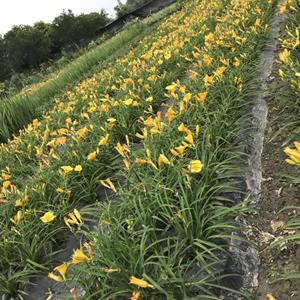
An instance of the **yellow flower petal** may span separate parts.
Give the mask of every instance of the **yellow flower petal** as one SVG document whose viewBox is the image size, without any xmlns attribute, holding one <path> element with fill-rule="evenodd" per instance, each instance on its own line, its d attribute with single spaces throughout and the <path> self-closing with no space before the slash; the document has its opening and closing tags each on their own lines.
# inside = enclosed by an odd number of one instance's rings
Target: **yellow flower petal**
<svg viewBox="0 0 300 300">
<path fill-rule="evenodd" d="M 48 277 L 58 282 L 62 282 L 65 280 L 60 276 L 56 275 L 52 272 L 50 272 L 49 274 L 48 272 Z"/>
<path fill-rule="evenodd" d="M 188 170 L 192 173 L 200 173 L 203 167 L 203 165 L 201 161 L 199 160 L 193 160 L 189 163 Z"/>
<path fill-rule="evenodd" d="M 62 277 L 65 281 L 66 277 L 65 276 L 67 272 L 68 268 L 70 264 L 71 263 L 66 263 L 68 262 L 64 263 L 54 268 L 54 270 L 58 272 Z"/>
<path fill-rule="evenodd" d="M 207 94 L 209 93 L 205 92 L 201 92 L 197 94 L 196 97 L 197 101 L 199 102 L 201 106 L 204 106 L 205 101 L 207 97 Z"/>
<path fill-rule="evenodd" d="M 132 294 L 131 299 L 129 300 L 139 300 L 140 298 L 141 293 L 137 291 L 134 291 Z"/>
<path fill-rule="evenodd" d="M 22 211 L 18 211 L 14 217 L 9 220 L 14 223 L 16 225 L 18 225 L 23 217 L 23 215 L 24 215 Z"/>
<path fill-rule="evenodd" d="M 165 164 L 168 165 L 170 165 L 170 161 L 168 159 L 164 154 L 160 154 L 158 160 L 158 165 L 159 167 Z"/>
<path fill-rule="evenodd" d="M 62 166 L 61 169 L 65 172 L 63 173 L 67 174 L 73 171 L 74 170 L 73 167 L 69 166 Z"/>
<path fill-rule="evenodd" d="M 172 122 L 170 121 L 174 120 L 175 116 L 175 112 L 171 107 L 167 110 L 166 115 L 166 116 L 169 122 Z"/>
<path fill-rule="evenodd" d="M 101 268 L 100 271 L 106 273 L 113 273 L 121 271 L 118 269 L 105 268 Z"/>
<path fill-rule="evenodd" d="M 53 221 L 56 217 L 52 211 L 48 211 L 50 212 L 47 212 L 41 217 L 40 218 L 43 223 L 49 223 Z"/>
<path fill-rule="evenodd" d="M 74 214 L 79 222 L 82 223 L 81 215 L 79 211 L 75 208 L 74 211 L 73 209 Z"/>
<path fill-rule="evenodd" d="M 7 180 L 8 181 L 4 181 L 3 184 L 3 188 L 7 188 L 11 186 L 11 182 Z"/>
<path fill-rule="evenodd" d="M 82 166 L 80 165 L 76 165 L 74 169 L 75 172 L 81 172 L 82 170 Z"/>
<path fill-rule="evenodd" d="M 142 288 L 153 288 L 153 286 L 151 285 L 146 281 L 138 278 L 134 276 L 131 276 L 130 280 L 130 284 L 132 284 L 138 286 Z"/>
<path fill-rule="evenodd" d="M 91 161 L 96 159 L 97 155 L 97 151 L 96 151 L 89 153 L 87 157 L 87 160 Z"/>
<path fill-rule="evenodd" d="M 106 134 L 106 136 L 101 138 L 98 145 L 101 146 L 107 145 L 108 143 L 109 138 L 109 134 Z"/>
<path fill-rule="evenodd" d="M 192 134 L 188 134 L 185 138 L 186 141 L 191 144 L 194 145 L 194 139 Z"/>
<path fill-rule="evenodd" d="M 80 263 L 87 262 L 91 259 L 90 258 L 84 254 L 83 250 L 81 248 L 79 249 L 74 250 L 74 252 L 72 256 L 72 264 L 76 264 Z"/>
<path fill-rule="evenodd" d="M 100 182 L 103 186 L 112 190 L 116 193 L 117 193 L 117 191 L 115 187 L 110 178 L 105 179 L 107 180 L 100 180 Z"/>
</svg>

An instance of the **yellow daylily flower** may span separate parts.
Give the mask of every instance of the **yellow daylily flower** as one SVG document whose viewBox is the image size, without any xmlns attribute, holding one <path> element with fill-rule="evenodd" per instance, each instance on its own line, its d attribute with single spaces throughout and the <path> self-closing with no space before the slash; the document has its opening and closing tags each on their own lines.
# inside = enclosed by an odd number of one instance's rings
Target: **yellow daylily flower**
<svg viewBox="0 0 300 300">
<path fill-rule="evenodd" d="M 64 281 L 66 279 L 66 275 L 68 268 L 70 264 L 71 263 L 65 262 L 67 263 L 64 263 L 54 268 L 55 272 L 56 270 L 62 277 Z"/>
<path fill-rule="evenodd" d="M 147 118 L 144 122 L 145 127 L 146 126 L 150 126 L 149 127 L 155 126 L 155 124 L 154 120 L 151 116 Z"/>
<path fill-rule="evenodd" d="M 146 128 L 145 127 L 142 131 L 142 133 L 136 133 L 135 136 L 141 139 L 147 139 L 148 133 Z"/>
<path fill-rule="evenodd" d="M 175 92 L 177 88 L 177 84 L 172 84 L 168 86 L 167 85 L 166 90 L 169 91 L 171 93 L 175 93 Z"/>
<path fill-rule="evenodd" d="M 236 57 L 234 59 L 233 65 L 238 68 L 239 68 L 241 64 L 239 59 Z"/>
<path fill-rule="evenodd" d="M 164 54 L 164 58 L 167 60 L 169 60 L 170 59 L 172 55 L 170 50 L 167 50 Z"/>
<path fill-rule="evenodd" d="M 194 139 L 192 134 L 188 134 L 185 138 L 185 139 L 189 144 L 194 145 Z"/>
<path fill-rule="evenodd" d="M 76 264 L 86 262 L 88 262 L 90 259 L 87 255 L 86 256 L 81 248 L 79 249 L 74 250 L 72 257 L 72 264 Z"/>
<path fill-rule="evenodd" d="M 182 146 L 175 147 L 175 149 L 174 150 L 179 153 L 179 156 L 183 156 L 186 148 L 188 147 L 185 145 L 180 145 Z"/>
<path fill-rule="evenodd" d="M 225 73 L 226 67 L 221 66 L 223 67 L 218 67 L 215 72 L 216 75 L 219 76 L 223 75 L 224 71 Z"/>
<path fill-rule="evenodd" d="M 300 153 L 300 142 L 296 142 L 295 140 L 294 144 L 298 152 Z"/>
<path fill-rule="evenodd" d="M 203 167 L 203 165 L 201 161 L 199 160 L 193 160 L 189 162 L 188 170 L 192 173 L 200 173 Z"/>
<path fill-rule="evenodd" d="M 103 146 L 108 144 L 109 136 L 109 134 L 106 134 L 106 136 L 101 138 L 98 144 L 99 146 Z"/>
<path fill-rule="evenodd" d="M 2 172 L 1 175 L 2 179 L 7 180 L 9 180 L 11 177 L 11 175 L 4 172 Z"/>
<path fill-rule="evenodd" d="M 215 41 L 215 39 L 214 34 L 210 32 L 209 34 L 208 34 L 204 37 L 205 41 L 205 46 L 207 47 L 211 47 Z"/>
<path fill-rule="evenodd" d="M 44 223 L 51 223 L 56 217 L 52 211 L 50 211 L 46 212 L 41 218 L 40 216 L 40 220 Z"/>
<path fill-rule="evenodd" d="M 82 128 L 77 131 L 76 132 L 76 136 L 79 138 L 77 139 L 81 139 L 85 137 L 88 132 L 88 129 L 84 127 Z"/>
<path fill-rule="evenodd" d="M 67 226 L 71 229 L 71 225 L 81 225 L 83 222 L 81 218 L 81 215 L 79 211 L 75 208 L 72 212 L 68 214 L 68 217 L 64 217 L 64 221 Z"/>
<path fill-rule="evenodd" d="M 15 207 L 19 207 L 24 205 L 28 203 L 28 197 L 25 197 L 21 199 L 17 199 L 15 203 Z"/>
<path fill-rule="evenodd" d="M 131 299 L 129 300 L 139 300 L 141 295 L 142 294 L 138 291 L 134 291 L 131 296 Z"/>
<path fill-rule="evenodd" d="M 115 147 L 115 148 L 119 154 L 123 157 L 126 157 L 129 152 L 130 154 L 130 150 L 129 147 L 124 144 L 125 145 L 122 145 L 118 142 L 116 146 Z"/>
<path fill-rule="evenodd" d="M 130 163 L 128 159 L 124 159 L 123 162 L 125 166 L 125 167 L 128 171 L 130 168 Z"/>
<path fill-rule="evenodd" d="M 117 193 L 117 191 L 115 187 L 110 178 L 108 178 L 104 180 L 100 180 L 100 183 L 105 187 L 112 190 L 116 193 Z"/>
<path fill-rule="evenodd" d="M 173 120 L 174 120 L 175 116 L 175 112 L 172 108 L 171 106 L 170 109 L 169 107 L 166 113 L 167 120 L 170 122 Z"/>
<path fill-rule="evenodd" d="M 4 181 L 2 185 L 3 185 L 3 188 L 7 188 L 11 186 L 12 185 L 10 181 L 6 180 L 7 181 Z"/>
<path fill-rule="evenodd" d="M 121 271 L 119 269 L 107 268 L 100 268 L 100 271 L 104 273 L 113 273 Z"/>
<path fill-rule="evenodd" d="M 190 78 L 193 80 L 195 80 L 199 74 L 196 72 L 192 70 L 188 71 L 190 72 Z"/>
<path fill-rule="evenodd" d="M 295 140 L 294 144 L 296 148 L 297 149 L 293 149 L 289 147 L 287 147 L 284 149 L 284 153 L 289 156 L 289 159 L 286 159 L 286 162 L 292 165 L 299 165 L 300 167 L 300 142 L 296 142 Z"/>
<path fill-rule="evenodd" d="M 283 51 L 279 53 L 279 60 L 283 62 L 283 63 L 287 63 L 290 57 L 290 51 L 286 49 L 283 50 Z"/>
<path fill-rule="evenodd" d="M 176 149 L 171 149 L 170 152 L 175 156 L 180 156 L 180 153 L 175 150 Z"/>
<path fill-rule="evenodd" d="M 187 135 L 192 134 L 191 130 L 190 130 L 186 127 L 185 127 L 184 123 L 181 123 L 178 128 L 178 131 L 186 133 Z"/>
<path fill-rule="evenodd" d="M 140 286 L 138 287 L 145 288 L 153 288 L 153 286 L 151 285 L 146 281 L 138 278 L 134 276 L 131 276 L 130 281 L 129 283 L 133 285 Z"/>
<path fill-rule="evenodd" d="M 151 164 L 151 161 L 143 159 L 136 157 L 135 159 L 135 163 L 140 164 Z"/>
<path fill-rule="evenodd" d="M 23 217 L 24 216 L 23 212 L 19 210 L 14 217 L 13 217 L 9 220 L 14 223 L 16 225 L 18 225 Z"/>
<path fill-rule="evenodd" d="M 76 165 L 74 169 L 75 172 L 81 172 L 82 170 L 82 166 L 80 165 Z"/>
<path fill-rule="evenodd" d="M 209 55 L 205 54 L 204 53 L 203 59 L 203 63 L 208 66 L 208 67 L 212 65 L 213 60 Z"/>
<path fill-rule="evenodd" d="M 62 166 L 61 168 L 64 172 L 65 176 L 66 175 L 74 170 L 74 168 L 70 166 Z"/>
<path fill-rule="evenodd" d="M 205 87 L 207 87 L 213 84 L 214 82 L 214 77 L 206 74 L 203 79 L 203 80 Z"/>
<path fill-rule="evenodd" d="M 158 160 L 158 165 L 159 167 L 165 164 L 165 165 L 169 165 L 171 164 L 167 157 L 163 154 L 160 154 Z"/>
<path fill-rule="evenodd" d="M 62 282 L 65 280 L 60 276 L 56 275 L 52 272 L 48 273 L 48 276 L 49 278 L 58 282 Z"/>
<path fill-rule="evenodd" d="M 183 101 L 186 103 L 188 103 L 191 98 L 192 98 L 192 94 L 190 93 L 188 93 L 184 95 Z"/>
<path fill-rule="evenodd" d="M 94 254 L 90 245 L 88 242 L 84 242 L 83 246 L 84 246 L 88 253 L 90 257 L 93 257 Z"/>
<path fill-rule="evenodd" d="M 87 160 L 91 161 L 96 159 L 97 155 L 97 151 L 92 151 L 94 152 L 89 153 L 87 157 Z"/>
<path fill-rule="evenodd" d="M 127 99 L 123 101 L 124 105 L 129 106 L 131 106 L 133 104 L 134 100 L 132 99 Z"/>
</svg>

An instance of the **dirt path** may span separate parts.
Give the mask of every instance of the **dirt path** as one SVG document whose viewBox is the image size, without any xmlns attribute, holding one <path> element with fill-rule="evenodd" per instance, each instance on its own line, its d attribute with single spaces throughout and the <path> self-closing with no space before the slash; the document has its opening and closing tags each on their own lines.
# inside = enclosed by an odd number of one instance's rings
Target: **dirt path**
<svg viewBox="0 0 300 300">
<path fill-rule="evenodd" d="M 278 50 L 277 39 L 280 33 L 280 24 L 284 18 L 278 14 L 274 17 L 271 27 L 272 36 L 262 53 L 261 58 L 260 85 L 255 105 L 253 109 L 254 123 L 253 149 L 249 161 L 251 169 L 247 177 L 247 183 L 252 199 L 255 204 L 255 211 L 247 216 L 247 221 L 251 228 L 250 237 L 257 245 L 261 262 L 259 272 L 257 293 L 254 299 L 261 300 L 269 299 L 266 294 L 270 294 L 277 300 L 300 299 L 300 280 L 272 282 L 284 272 L 300 271 L 300 247 L 284 247 L 271 249 L 270 244 L 275 240 L 290 233 L 282 230 L 282 224 L 286 223 L 297 212 L 293 210 L 280 212 L 284 207 L 299 205 L 300 201 L 299 187 L 292 185 L 290 180 L 285 178 L 285 173 L 293 177 L 295 170 L 285 163 L 284 145 L 289 134 L 289 128 L 284 128 L 287 122 L 295 112 L 288 108 L 281 81 L 278 77 L 276 58 Z"/>
<path fill-rule="evenodd" d="M 287 120 L 294 113 L 285 104 L 283 95 L 276 88 L 276 94 L 270 97 L 267 102 L 269 107 L 268 124 L 266 130 L 265 141 L 262 161 L 263 177 L 261 199 L 258 205 L 256 214 L 249 217 L 249 222 L 252 226 L 255 239 L 258 246 L 261 259 L 261 263 L 259 275 L 259 286 L 256 299 L 260 300 L 267 299 L 266 294 L 271 293 L 276 300 L 300 299 L 300 280 L 272 282 L 282 274 L 282 272 L 300 271 L 300 247 L 297 248 L 283 247 L 282 251 L 275 249 L 271 250 L 269 246 L 271 242 L 280 237 L 289 233 L 280 229 L 281 225 L 287 222 L 297 211 L 290 210 L 279 213 L 284 207 L 299 205 L 300 201 L 299 187 L 291 184 L 290 180 L 283 177 L 285 174 L 294 175 L 295 169 L 285 163 L 285 156 L 283 152 L 284 144 L 289 134 L 288 128 L 282 130 Z M 269 84 L 271 88 L 278 86 L 278 79 Z"/>
</svg>

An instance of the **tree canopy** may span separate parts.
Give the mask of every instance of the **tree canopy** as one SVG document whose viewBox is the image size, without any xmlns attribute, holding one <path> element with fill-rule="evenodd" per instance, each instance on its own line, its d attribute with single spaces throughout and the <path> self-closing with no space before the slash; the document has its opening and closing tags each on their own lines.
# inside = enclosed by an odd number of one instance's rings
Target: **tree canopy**
<svg viewBox="0 0 300 300">
<path fill-rule="evenodd" d="M 32 26 L 26 25 L 13 26 L 4 36 L 0 36 L 0 80 L 8 77 L 16 72 L 20 72 L 37 67 L 42 63 L 47 61 L 52 58 L 66 48 L 82 46 L 96 37 L 96 33 L 98 29 L 106 25 L 110 20 L 107 14 L 104 10 L 87 14 L 82 14 L 75 16 L 71 10 L 61 12 L 59 16 L 54 19 L 52 23 L 38 22 Z"/>
<path fill-rule="evenodd" d="M 147 2 L 146 0 L 127 0 L 126 3 L 123 4 L 120 0 L 118 0 L 118 4 L 115 8 L 115 10 L 117 14 L 118 17 L 120 17 L 128 13 L 141 6 Z"/>
</svg>

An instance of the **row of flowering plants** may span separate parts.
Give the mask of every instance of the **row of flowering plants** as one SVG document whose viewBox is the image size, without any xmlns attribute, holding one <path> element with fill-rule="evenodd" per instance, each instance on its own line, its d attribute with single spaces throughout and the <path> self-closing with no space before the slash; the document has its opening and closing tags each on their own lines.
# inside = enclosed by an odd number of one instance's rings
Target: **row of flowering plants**
<svg viewBox="0 0 300 300">
<path fill-rule="evenodd" d="M 99 180 L 107 192 L 107 200 L 99 203 L 91 210 L 97 217 L 97 226 L 92 230 L 81 227 L 80 232 L 86 236 L 81 248 L 75 249 L 69 261 L 53 267 L 48 276 L 55 281 L 62 282 L 70 289 L 70 297 L 88 299 L 187 299 L 196 297 L 200 299 L 217 299 L 225 277 L 223 260 L 227 253 L 226 240 L 235 226 L 232 218 L 242 209 L 227 195 L 235 191 L 235 180 L 240 170 L 234 165 L 242 156 L 234 150 L 238 130 L 239 119 L 245 111 L 247 103 L 247 83 L 253 78 L 257 56 L 267 31 L 269 19 L 275 3 L 271 1 L 195 1 L 186 2 L 181 12 L 173 16 L 161 26 L 160 30 L 175 26 L 174 30 L 158 40 L 140 58 L 137 66 L 134 57 L 124 61 L 129 67 L 133 66 L 134 72 L 119 85 L 112 84 L 113 90 L 122 89 L 122 106 L 112 104 L 119 112 L 110 117 L 109 125 L 95 148 L 87 157 L 104 161 L 103 143 L 108 145 L 110 153 L 116 154 L 116 169 L 111 162 L 105 172 L 114 171 Z M 140 69 L 151 61 L 151 72 L 141 77 Z M 65 168 L 69 175 L 78 167 L 77 162 Z M 165 59 L 170 63 L 170 73 L 165 73 L 169 63 L 159 69 Z M 161 56 L 157 50 L 158 44 L 162 51 Z M 76 290 L 78 283 L 82 289 Z M 96 80 L 98 85 L 102 78 Z"/>
<path fill-rule="evenodd" d="M 40 117 L 43 111 L 52 107 L 56 97 L 61 98 L 63 93 L 77 85 L 77 83 L 104 68 L 108 68 L 114 65 L 116 58 L 121 56 L 131 48 L 133 44 L 137 42 L 153 29 L 152 24 L 160 20 L 171 12 L 176 10 L 177 6 L 173 5 L 164 9 L 159 13 L 153 15 L 144 20 L 140 21 L 135 20 L 125 26 L 124 29 L 95 48 L 87 51 L 69 63 L 58 71 L 53 73 L 45 80 L 31 86 L 16 94 L 3 99 L 0 103 L 0 142 L 6 142 L 13 134 L 17 134 L 19 130 L 29 123 L 35 118 Z"/>
<path fill-rule="evenodd" d="M 300 123 L 299 119 L 300 109 L 300 28 L 299 24 L 300 12 L 300 2 L 297 0 L 285 0 L 281 6 L 281 12 L 287 14 L 287 18 L 285 22 L 285 27 L 282 32 L 282 36 L 279 41 L 280 42 L 281 50 L 278 55 L 279 69 L 279 75 L 284 83 L 288 86 L 287 90 L 289 90 L 290 100 L 287 104 L 293 110 L 296 117 L 295 122 L 291 122 L 290 129 L 291 127 L 289 140 L 293 141 L 290 146 L 284 148 L 284 152 L 286 156 L 286 163 L 292 166 L 290 167 L 296 170 L 296 175 L 292 177 L 288 176 L 296 186 L 300 187 Z M 288 230 L 293 233 L 273 243 L 276 247 L 299 247 L 300 243 L 300 219 L 299 217 L 300 207 L 298 205 L 292 208 L 288 207 L 285 210 L 297 212 L 293 217 L 284 224 L 283 229 Z M 278 280 L 296 280 L 300 278 L 300 272 L 283 272 Z"/>
<path fill-rule="evenodd" d="M 231 219 L 241 209 L 223 194 L 234 191 L 234 178 L 239 170 L 233 167 L 233 162 L 241 158 L 233 149 L 238 129 L 238 121 L 244 111 L 247 81 L 252 79 L 257 55 L 268 29 L 268 22 L 275 3 L 269 0 L 243 1 L 231 0 L 195 0 L 184 2 L 182 9 L 169 17 L 115 64 L 79 84 L 64 97 L 57 100 L 55 107 L 44 113 L 43 118 L 32 122 L 19 134 L 0 147 L 1 190 L 0 292 L 12 296 L 22 292 L 22 287 L 33 277 L 44 273 L 67 235 L 74 233 L 86 234 L 81 247 L 76 249 L 69 260 L 53 266 L 48 275 L 51 280 L 65 283 L 71 290 L 71 298 L 80 297 L 73 285 L 74 281 L 80 284 L 82 299 L 182 299 L 198 295 L 205 299 L 217 299 L 215 292 L 224 277 L 220 256 L 227 251 L 223 245 L 234 225 Z M 93 217 L 96 230 L 88 230 L 87 225 Z"/>
<path fill-rule="evenodd" d="M 197 46 L 203 43 L 205 33 L 215 25 L 211 15 L 221 16 L 225 7 L 222 2 L 217 2 L 201 4 L 202 11 L 195 9 L 199 3 L 193 2 L 188 4 L 180 11 L 164 21 L 153 34 L 146 37 L 133 49 L 115 64 L 79 84 L 74 90 L 68 92 L 65 98 L 59 99 L 53 109 L 45 112 L 41 120 L 34 120 L 20 134 L 1 146 L 0 152 L 1 186 L 1 210 L 0 214 L 1 230 L 0 264 L 1 272 L 0 289 L 3 294 L 15 295 L 29 279 L 41 273 L 52 258 L 52 254 L 58 249 L 67 234 L 84 226 L 84 219 L 76 206 L 99 201 L 99 189 L 107 187 L 116 191 L 111 178 L 122 167 L 119 163 L 119 153 L 128 151 L 124 144 L 137 140 L 136 133 L 143 127 L 141 120 L 145 120 L 158 109 L 163 101 L 166 86 L 184 74 L 193 61 Z"/>
</svg>

